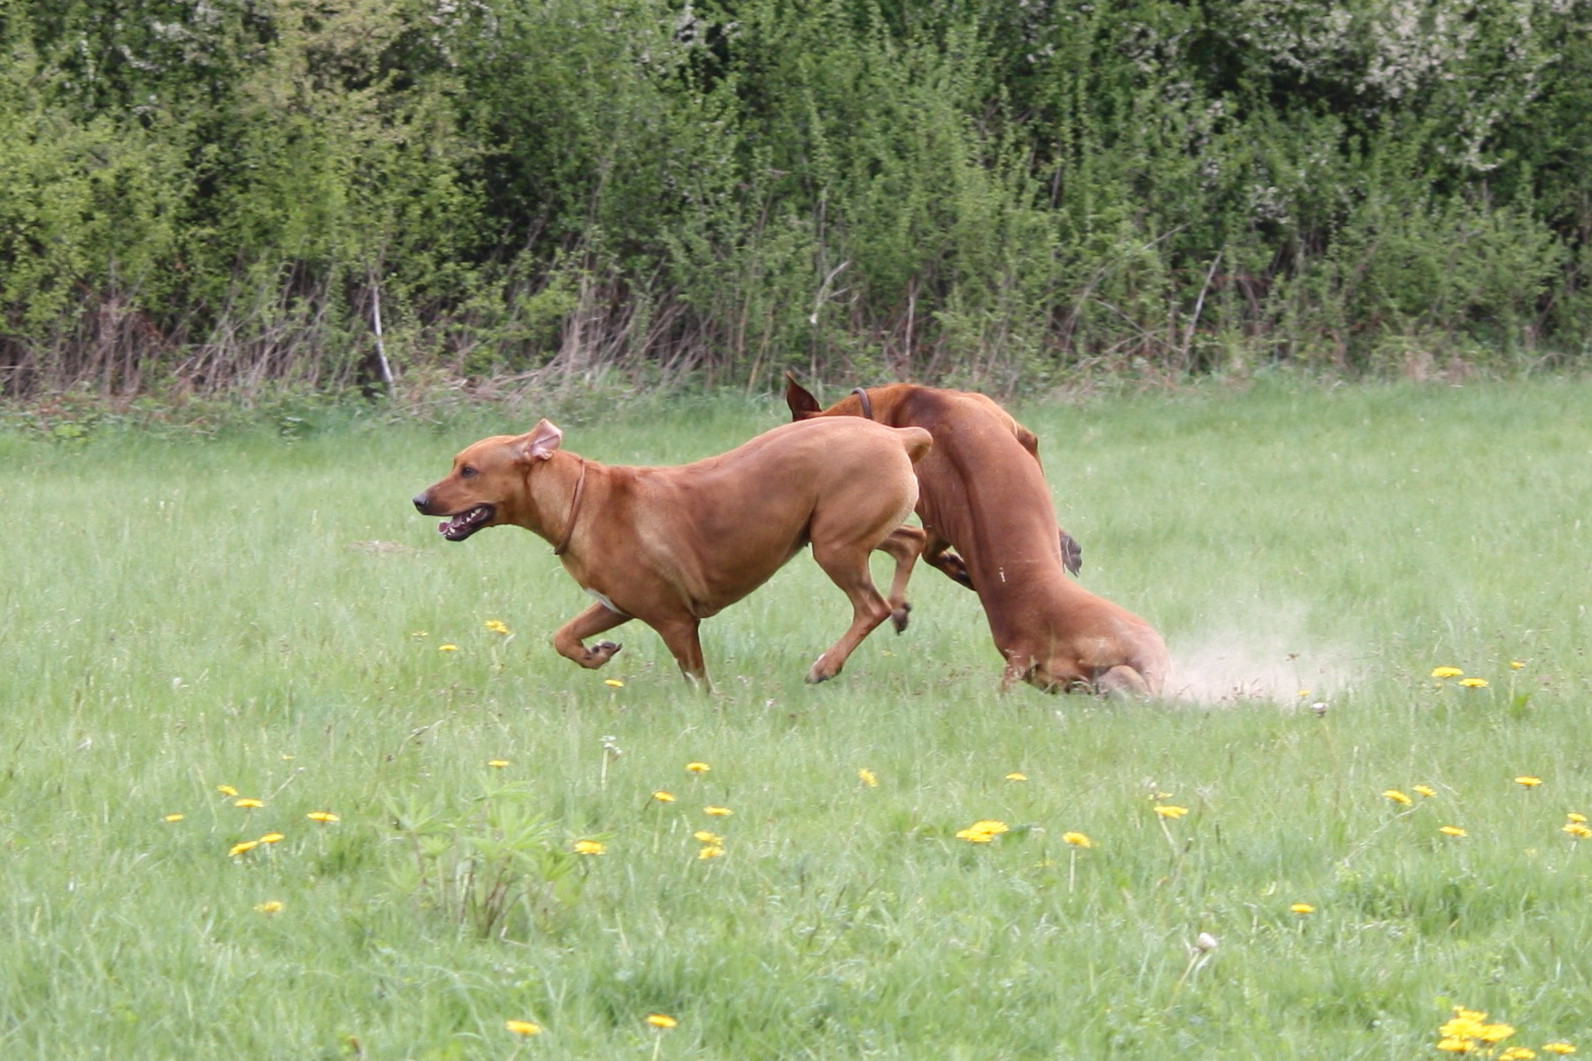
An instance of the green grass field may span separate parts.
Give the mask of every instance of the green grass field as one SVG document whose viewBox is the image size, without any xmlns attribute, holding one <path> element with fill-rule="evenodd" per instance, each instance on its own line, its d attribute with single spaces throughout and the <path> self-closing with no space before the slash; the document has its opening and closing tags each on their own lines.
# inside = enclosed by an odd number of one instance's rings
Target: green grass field
<svg viewBox="0 0 1592 1061">
<path fill-rule="evenodd" d="M 346 417 L 195 442 L 107 430 L 70 444 L 0 434 L 3 743 L 0 755 L 0 1057 L 13 1058 L 719 1059 L 1432 1058 L 1455 1005 L 1488 1012 L 1496 1043 L 1467 1039 L 1478 1057 L 1566 1042 L 1592 1050 L 1592 850 L 1564 827 L 1592 809 L 1592 669 L 1586 654 L 1592 586 L 1592 385 L 1546 381 L 1447 388 L 1290 386 L 1017 408 L 1038 435 L 1061 517 L 1085 547 L 1084 585 L 1150 618 L 1173 649 L 1178 697 L 1151 704 L 998 692 L 999 661 L 974 597 L 928 569 L 914 580 L 912 629 L 872 636 L 837 681 L 810 689 L 801 675 L 847 623 L 847 603 L 805 556 L 702 629 L 714 695 L 690 693 L 655 634 L 633 623 L 607 671 L 583 672 L 551 651 L 546 635 L 587 602 L 540 540 L 510 527 L 450 545 L 407 502 L 471 439 L 531 425 L 487 414 L 441 427 Z M 727 400 L 566 419 L 566 448 L 609 463 L 674 463 L 712 454 L 782 421 L 777 406 Z M 1009 826 L 985 844 L 956 835 L 982 819 Z"/>
</svg>

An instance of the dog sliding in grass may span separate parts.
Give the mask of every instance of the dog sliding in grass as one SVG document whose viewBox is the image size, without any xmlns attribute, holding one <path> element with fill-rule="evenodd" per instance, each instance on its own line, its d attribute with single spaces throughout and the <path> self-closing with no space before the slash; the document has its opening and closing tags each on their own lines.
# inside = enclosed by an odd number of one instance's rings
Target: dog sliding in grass
<svg viewBox="0 0 1592 1061">
<path fill-rule="evenodd" d="M 562 431 L 544 418 L 524 436 L 490 436 L 457 454 L 450 474 L 412 500 L 420 514 L 447 517 L 438 530 L 451 541 L 462 541 L 483 528 L 505 524 L 521 526 L 550 541 L 569 575 L 597 601 L 553 634 L 557 652 L 586 668 L 601 668 L 621 647 L 610 641 L 584 642 L 635 618 L 657 630 L 687 679 L 708 685 L 698 630 L 701 621 L 748 595 L 809 543 L 815 560 L 852 603 L 850 627 L 811 667 L 805 680 L 816 683 L 836 676 L 863 638 L 889 617 L 901 631 L 908 620 L 905 586 L 926 538 L 920 529 L 902 526 L 917 502 L 918 488 L 912 465 L 932 447 L 930 432 L 918 427 L 895 428 L 856 418 L 832 418 L 783 425 L 723 454 L 687 465 L 660 467 L 607 466 L 561 449 Z M 881 596 L 869 573 L 868 556 L 878 548 L 896 560 L 889 600 Z"/>
<path fill-rule="evenodd" d="M 1004 658 L 1003 685 L 1024 681 L 1046 691 L 1083 691 L 1154 697 L 1162 694 L 1171 665 L 1163 639 L 1144 619 L 1068 580 L 1063 567 L 1078 571 L 1078 551 L 1070 536 L 1058 528 L 1053 503 L 1038 458 L 1038 439 L 985 395 L 904 384 L 858 389 L 826 410 L 789 375 L 785 398 L 795 420 L 812 424 L 824 418 L 862 418 L 869 422 L 927 428 L 935 440 L 932 453 L 916 467 L 921 493 L 917 510 L 926 533 L 925 560 L 978 594 L 997 647 Z"/>
</svg>

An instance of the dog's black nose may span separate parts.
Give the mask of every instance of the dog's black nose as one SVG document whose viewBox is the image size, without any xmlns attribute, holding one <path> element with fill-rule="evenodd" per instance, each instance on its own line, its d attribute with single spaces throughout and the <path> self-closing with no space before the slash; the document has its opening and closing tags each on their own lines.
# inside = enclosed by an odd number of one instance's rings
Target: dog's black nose
<svg viewBox="0 0 1592 1061">
<path fill-rule="evenodd" d="M 423 493 L 415 496 L 412 500 L 415 507 L 421 514 L 425 514 L 429 505 L 429 500 L 428 495 Z"/>
</svg>

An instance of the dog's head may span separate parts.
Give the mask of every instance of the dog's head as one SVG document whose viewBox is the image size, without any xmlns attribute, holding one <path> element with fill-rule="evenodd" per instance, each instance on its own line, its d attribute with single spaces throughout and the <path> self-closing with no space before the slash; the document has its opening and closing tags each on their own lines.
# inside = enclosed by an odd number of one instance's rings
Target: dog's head
<svg viewBox="0 0 1592 1061">
<path fill-rule="evenodd" d="M 470 445 L 456 456 L 450 474 L 412 499 L 417 510 L 424 515 L 448 517 L 437 528 L 449 541 L 462 541 L 483 528 L 509 522 L 521 522 L 529 502 L 528 475 L 535 466 L 551 458 L 560 446 L 563 431 L 544 418 L 529 433 L 519 436 L 492 436 Z"/>
</svg>

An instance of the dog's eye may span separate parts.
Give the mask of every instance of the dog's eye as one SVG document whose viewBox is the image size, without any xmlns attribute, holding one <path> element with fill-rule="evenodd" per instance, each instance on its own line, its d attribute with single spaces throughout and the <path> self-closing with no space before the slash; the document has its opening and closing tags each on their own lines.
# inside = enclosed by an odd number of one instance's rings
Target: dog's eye
<svg viewBox="0 0 1592 1061">
<path fill-rule="evenodd" d="M 459 472 L 460 478 L 467 479 L 472 478 L 478 474 L 477 469 L 472 466 L 462 466 Z"/>
</svg>

